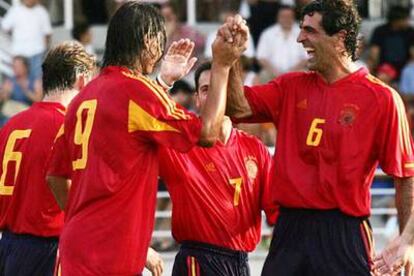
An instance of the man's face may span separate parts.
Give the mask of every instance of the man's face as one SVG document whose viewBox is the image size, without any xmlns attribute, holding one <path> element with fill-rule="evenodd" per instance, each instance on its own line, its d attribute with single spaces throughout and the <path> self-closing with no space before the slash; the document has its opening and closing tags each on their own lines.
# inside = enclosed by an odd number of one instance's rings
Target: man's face
<svg viewBox="0 0 414 276">
<path fill-rule="evenodd" d="M 211 72 L 210 70 L 206 70 L 201 73 L 198 82 L 198 89 L 196 92 L 196 106 L 199 111 L 201 111 L 204 106 L 206 101 L 210 83 L 210 76 Z"/>
<path fill-rule="evenodd" d="M 173 22 L 177 21 L 177 18 L 173 10 L 170 6 L 165 6 L 161 8 L 161 13 L 164 18 L 166 22 L 166 23 Z"/>
<path fill-rule="evenodd" d="M 23 0 L 24 5 L 26 5 L 28 7 L 32 7 L 36 5 L 37 3 L 38 5 L 38 0 Z"/>
<path fill-rule="evenodd" d="M 308 54 L 308 66 L 309 70 L 319 71 L 320 72 L 325 70 L 330 67 L 332 63 L 332 59 L 337 59 L 341 54 L 337 48 L 337 35 L 330 36 L 326 33 L 321 24 L 322 18 L 321 14 L 317 13 L 313 13 L 315 14 L 305 16 L 301 25 L 301 30 L 299 35 L 297 41 L 302 44 Z"/>
<path fill-rule="evenodd" d="M 293 25 L 295 21 L 295 14 L 293 10 L 291 9 L 283 8 L 285 9 L 281 9 L 278 14 L 277 21 L 281 26 L 284 29 L 290 29 Z"/>
<path fill-rule="evenodd" d="M 16 76 L 20 76 L 27 75 L 28 71 L 28 69 L 23 61 L 19 58 L 15 58 L 13 61 L 13 71 Z"/>
</svg>

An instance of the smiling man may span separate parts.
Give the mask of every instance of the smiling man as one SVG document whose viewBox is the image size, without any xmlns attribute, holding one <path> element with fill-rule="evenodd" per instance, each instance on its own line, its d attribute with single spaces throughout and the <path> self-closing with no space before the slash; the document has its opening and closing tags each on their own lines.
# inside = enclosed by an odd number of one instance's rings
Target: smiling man
<svg viewBox="0 0 414 276">
<path fill-rule="evenodd" d="M 278 130 L 274 159 L 273 198 L 281 207 L 280 216 L 276 225 L 270 250 L 261 275 L 370 275 L 373 251 L 371 230 L 367 219 L 370 214 L 370 188 L 378 163 L 386 173 L 394 177 L 396 188 L 396 203 L 402 230 L 405 226 L 413 207 L 413 185 L 414 165 L 413 146 L 403 104 L 397 92 L 369 74 L 365 69 L 358 69 L 353 62 L 356 58 L 357 38 L 360 21 L 356 8 L 351 0 L 315 0 L 304 7 L 301 20 L 301 31 L 297 39 L 308 52 L 308 72 L 285 74 L 263 85 L 243 88 L 239 71 L 233 69 L 229 82 L 227 113 L 239 122 L 273 122 Z M 239 22 L 234 18 L 218 32 L 228 40 L 232 38 L 231 31 Z"/>
</svg>

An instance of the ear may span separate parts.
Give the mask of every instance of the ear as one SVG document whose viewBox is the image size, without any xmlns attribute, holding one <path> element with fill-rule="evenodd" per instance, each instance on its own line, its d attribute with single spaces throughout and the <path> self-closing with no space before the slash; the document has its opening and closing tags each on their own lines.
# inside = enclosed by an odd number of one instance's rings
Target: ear
<svg viewBox="0 0 414 276">
<path fill-rule="evenodd" d="M 86 80 L 86 79 L 85 75 L 81 74 L 79 74 L 76 79 L 74 86 L 74 88 L 78 90 L 79 91 L 85 87 L 87 81 Z"/>
</svg>

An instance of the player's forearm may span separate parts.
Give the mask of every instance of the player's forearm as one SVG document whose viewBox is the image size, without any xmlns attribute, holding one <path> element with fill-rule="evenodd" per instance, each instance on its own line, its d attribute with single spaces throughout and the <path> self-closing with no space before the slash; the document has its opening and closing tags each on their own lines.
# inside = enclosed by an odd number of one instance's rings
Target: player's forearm
<svg viewBox="0 0 414 276">
<path fill-rule="evenodd" d="M 199 145 L 206 147 L 213 146 L 218 137 L 223 120 L 226 104 L 226 95 L 227 85 L 230 67 L 213 62 L 212 64 L 210 84 L 209 90 L 205 105 L 201 113 L 202 120 L 203 124 L 199 141 Z"/>
<path fill-rule="evenodd" d="M 414 206 L 414 177 L 409 177 L 407 178 L 394 178 L 394 182 L 396 190 L 396 196 L 395 200 L 398 213 L 398 219 L 400 227 L 400 232 L 402 232 L 407 224 L 408 221 L 413 212 Z"/>
<path fill-rule="evenodd" d="M 71 183 L 71 181 L 65 178 L 61 177 L 51 176 L 47 176 L 47 182 L 49 187 L 57 202 L 57 203 L 61 210 L 64 210 L 66 206 L 68 195 L 70 189 Z"/>
<path fill-rule="evenodd" d="M 403 241 L 407 244 L 414 246 L 414 213 L 412 213 L 401 236 Z"/>
<path fill-rule="evenodd" d="M 248 117 L 252 115 L 252 111 L 243 91 L 243 84 L 241 70 L 241 66 L 238 60 L 232 67 L 230 71 L 228 83 L 227 103 L 226 110 L 226 114 L 232 117 L 237 118 L 244 118 Z"/>
</svg>

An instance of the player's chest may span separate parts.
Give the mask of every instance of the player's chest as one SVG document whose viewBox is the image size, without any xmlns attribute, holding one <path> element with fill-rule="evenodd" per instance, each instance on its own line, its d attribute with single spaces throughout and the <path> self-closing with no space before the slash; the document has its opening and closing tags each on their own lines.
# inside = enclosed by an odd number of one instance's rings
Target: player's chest
<svg viewBox="0 0 414 276">
<path fill-rule="evenodd" d="M 286 130 L 290 133 L 296 136 L 300 145 L 310 148 L 321 147 L 336 147 L 341 145 L 344 141 L 357 143 L 367 137 L 371 136 L 375 129 L 379 115 L 379 111 L 376 104 L 376 100 L 374 96 L 363 91 L 351 90 L 351 86 L 339 89 L 329 88 L 320 89 L 316 91 L 297 93 L 296 97 L 291 97 L 286 105 L 289 107 L 281 117 L 280 127 L 282 131 Z"/>
</svg>

